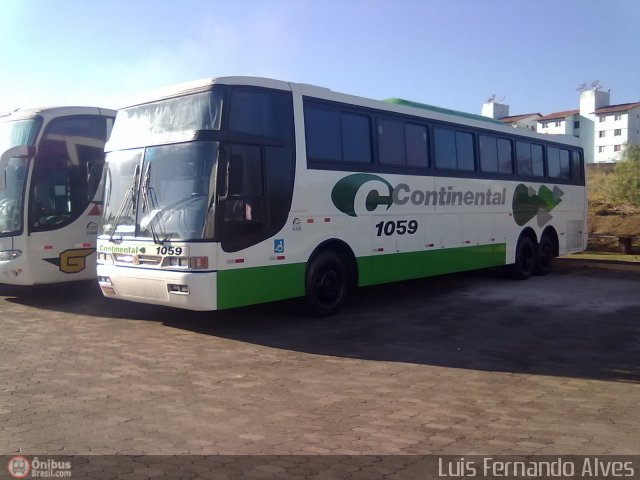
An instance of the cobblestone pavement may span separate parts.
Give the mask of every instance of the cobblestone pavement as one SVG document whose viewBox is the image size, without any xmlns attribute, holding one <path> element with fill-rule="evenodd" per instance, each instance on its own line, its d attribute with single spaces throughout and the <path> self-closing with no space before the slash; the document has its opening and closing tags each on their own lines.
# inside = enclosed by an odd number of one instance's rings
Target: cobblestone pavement
<svg viewBox="0 0 640 480">
<path fill-rule="evenodd" d="M 309 319 L 299 314 L 299 302 L 291 301 L 215 313 L 197 313 L 103 299 L 93 285 L 22 288 L 0 286 L 0 453 L 55 454 L 453 454 L 640 454 L 640 267 L 624 271 L 596 268 L 561 260 L 557 273 L 520 282 L 506 280 L 490 271 L 421 280 L 359 290 L 341 315 L 328 319 Z"/>
</svg>

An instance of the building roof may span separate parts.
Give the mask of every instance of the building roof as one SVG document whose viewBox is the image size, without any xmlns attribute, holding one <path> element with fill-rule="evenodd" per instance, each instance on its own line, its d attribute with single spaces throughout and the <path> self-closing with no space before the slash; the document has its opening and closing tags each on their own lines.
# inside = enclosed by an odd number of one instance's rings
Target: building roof
<svg viewBox="0 0 640 480">
<path fill-rule="evenodd" d="M 537 120 L 540 120 L 538 121 L 552 120 L 557 119 L 564 118 L 577 114 L 579 114 L 580 110 L 569 110 L 567 111 L 562 111 L 553 113 L 543 116 Z"/>
<path fill-rule="evenodd" d="M 595 111 L 596 114 L 602 114 L 615 112 L 626 111 L 639 107 L 640 107 L 640 102 L 633 103 L 629 103 L 614 105 L 610 105 L 606 107 L 600 108 Z"/>
<path fill-rule="evenodd" d="M 527 114 L 524 114 L 512 116 L 509 116 L 500 118 L 500 122 L 501 121 L 505 123 L 511 123 L 526 119 L 532 117 L 541 117 L 543 116 L 539 113 L 531 113 Z"/>
</svg>

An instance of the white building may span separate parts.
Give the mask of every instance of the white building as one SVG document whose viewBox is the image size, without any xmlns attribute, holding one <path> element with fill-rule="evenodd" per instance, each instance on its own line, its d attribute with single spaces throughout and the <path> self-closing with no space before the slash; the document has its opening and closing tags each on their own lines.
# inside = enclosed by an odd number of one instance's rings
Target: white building
<svg viewBox="0 0 640 480">
<path fill-rule="evenodd" d="M 596 163 L 601 162 L 612 162 L 620 160 L 624 145 L 629 144 L 640 144 L 640 102 L 615 105 L 610 105 L 606 107 L 600 108 L 595 111 L 594 160 Z"/>
<path fill-rule="evenodd" d="M 482 104 L 482 115 L 488 117 L 499 120 L 513 127 L 521 128 L 525 128 L 536 131 L 537 120 L 543 116 L 539 113 L 532 113 L 513 116 L 509 116 L 509 106 L 490 100 Z"/>
<path fill-rule="evenodd" d="M 525 114 L 513 116 L 508 116 L 500 118 L 500 121 L 515 128 L 524 128 L 536 131 L 538 122 L 543 116 L 539 113 L 528 113 L 530 114 Z"/>
<path fill-rule="evenodd" d="M 571 135 L 580 138 L 585 154 L 585 162 L 590 163 L 612 162 L 619 161 L 626 144 L 640 144 L 640 102 L 614 105 L 610 105 L 610 94 L 596 89 L 581 91 L 580 100 L 580 108 L 576 110 L 561 111 L 542 116 L 538 114 L 528 114 L 508 117 L 509 106 L 498 104 L 500 108 L 494 108 L 486 103 L 482 105 L 482 114 L 502 121 L 513 126 L 533 129 L 540 133 Z"/>
<path fill-rule="evenodd" d="M 539 119 L 535 130 L 540 133 L 572 135 L 573 136 L 580 137 L 580 110 L 570 110 L 566 111 L 557 112 L 543 116 Z"/>
</svg>

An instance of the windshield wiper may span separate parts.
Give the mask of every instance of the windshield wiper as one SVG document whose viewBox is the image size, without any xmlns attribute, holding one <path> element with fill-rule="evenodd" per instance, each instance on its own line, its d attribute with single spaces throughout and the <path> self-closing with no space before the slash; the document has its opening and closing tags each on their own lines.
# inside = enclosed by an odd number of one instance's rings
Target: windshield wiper
<svg viewBox="0 0 640 480">
<path fill-rule="evenodd" d="M 147 213 L 149 217 L 148 227 L 151 232 L 153 240 L 155 244 L 163 245 L 168 239 L 163 228 L 163 224 L 160 219 L 158 214 L 162 214 L 158 208 L 158 203 L 154 188 L 150 186 L 151 162 L 147 166 L 141 188 L 142 211 Z M 158 231 L 154 225 L 156 221 L 161 235 L 158 234 Z"/>
<path fill-rule="evenodd" d="M 137 196 L 136 196 L 140 175 L 140 166 L 138 163 L 135 167 L 131 186 L 127 191 L 119 206 L 118 210 L 114 219 L 113 225 L 109 234 L 109 241 L 114 242 L 113 238 L 120 222 L 124 216 L 130 210 L 130 208 L 135 218 L 136 212 Z"/>
</svg>

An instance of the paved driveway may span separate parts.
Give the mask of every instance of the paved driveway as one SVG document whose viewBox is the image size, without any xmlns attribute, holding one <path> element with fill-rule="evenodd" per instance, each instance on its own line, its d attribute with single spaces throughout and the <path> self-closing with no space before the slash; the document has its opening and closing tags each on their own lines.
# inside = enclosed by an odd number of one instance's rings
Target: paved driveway
<svg viewBox="0 0 640 480">
<path fill-rule="evenodd" d="M 298 302 L 285 302 L 216 313 L 197 313 L 103 299 L 95 288 L 77 285 L 27 289 L 0 286 L 0 453 L 57 454 L 202 454 L 397 454 L 501 454 L 512 453 L 576 454 L 640 453 L 640 269 L 591 268 L 564 260 L 555 274 L 520 282 L 506 280 L 492 272 L 461 274 L 360 290 L 340 316 L 320 320 L 301 317 Z"/>
</svg>

